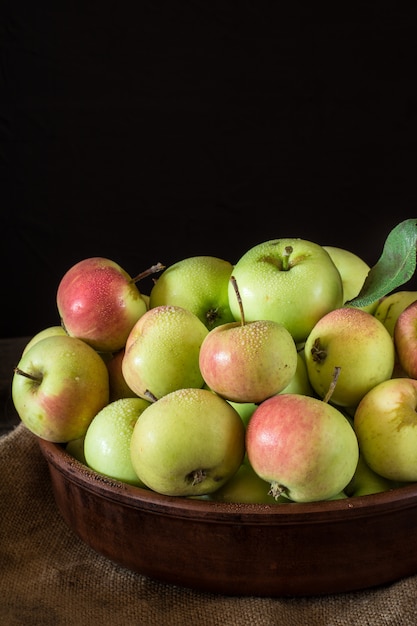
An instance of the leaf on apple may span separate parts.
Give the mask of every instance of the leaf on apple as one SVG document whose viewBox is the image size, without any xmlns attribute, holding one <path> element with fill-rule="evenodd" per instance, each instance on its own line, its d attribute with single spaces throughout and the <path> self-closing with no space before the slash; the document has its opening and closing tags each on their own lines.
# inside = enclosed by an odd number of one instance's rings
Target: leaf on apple
<svg viewBox="0 0 417 626">
<path fill-rule="evenodd" d="M 367 306 L 378 299 L 387 295 L 412 278 L 416 268 L 417 218 L 411 218 L 400 222 L 389 234 L 385 242 L 382 254 L 377 262 L 371 269 L 358 296 L 351 300 L 347 304 L 357 307 Z"/>
</svg>

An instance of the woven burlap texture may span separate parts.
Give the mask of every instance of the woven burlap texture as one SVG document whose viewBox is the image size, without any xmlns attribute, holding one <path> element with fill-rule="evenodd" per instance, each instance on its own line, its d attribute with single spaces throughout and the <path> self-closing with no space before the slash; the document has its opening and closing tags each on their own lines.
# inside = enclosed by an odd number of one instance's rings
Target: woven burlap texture
<svg viewBox="0 0 417 626">
<path fill-rule="evenodd" d="M 232 597 L 204 593 L 161 583 L 121 568 L 94 552 L 77 538 L 63 520 L 56 508 L 50 484 L 48 469 L 35 438 L 21 423 L 14 431 L 0 438 L 0 625 L 5 626 L 93 626 L 106 624 L 119 626 L 248 626 L 327 626 L 415 626 L 417 622 L 417 575 L 381 588 L 359 592 L 308 598 L 278 598 Z"/>
</svg>

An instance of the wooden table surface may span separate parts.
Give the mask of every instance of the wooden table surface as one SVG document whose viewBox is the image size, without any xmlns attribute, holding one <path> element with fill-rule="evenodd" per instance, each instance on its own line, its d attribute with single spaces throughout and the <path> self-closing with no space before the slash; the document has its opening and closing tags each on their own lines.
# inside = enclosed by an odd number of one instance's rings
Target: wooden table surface
<svg viewBox="0 0 417 626">
<path fill-rule="evenodd" d="M 21 422 L 14 407 L 11 394 L 11 386 L 13 375 L 13 371 L 19 360 L 23 350 L 30 337 L 19 337 L 15 338 L 10 338 L 0 339 L 0 436 L 7 433 Z"/>
</svg>

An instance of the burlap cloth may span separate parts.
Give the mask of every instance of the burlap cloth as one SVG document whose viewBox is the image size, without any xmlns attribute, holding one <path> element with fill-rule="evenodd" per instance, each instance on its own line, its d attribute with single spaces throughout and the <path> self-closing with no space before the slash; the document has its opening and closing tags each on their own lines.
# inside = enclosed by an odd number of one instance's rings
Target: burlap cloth
<svg viewBox="0 0 417 626">
<path fill-rule="evenodd" d="M 404 626 L 417 624 L 417 575 L 385 587 L 359 592 L 312 598 L 278 598 L 232 597 L 202 593 L 161 583 L 125 570 L 97 554 L 79 540 L 67 526 L 56 509 L 50 485 L 48 470 L 35 438 L 22 424 L 0 439 L 0 530 L 0 625 L 5 626 L 115 625 L 184 626 L 246 626 L 250 625 L 311 626 L 340 625 L 369 626 Z"/>
</svg>

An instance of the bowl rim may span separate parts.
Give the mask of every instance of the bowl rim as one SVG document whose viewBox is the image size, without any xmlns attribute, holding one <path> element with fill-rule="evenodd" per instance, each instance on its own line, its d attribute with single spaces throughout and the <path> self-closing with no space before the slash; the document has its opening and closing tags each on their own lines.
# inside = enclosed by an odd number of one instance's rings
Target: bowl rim
<svg viewBox="0 0 417 626">
<path fill-rule="evenodd" d="M 65 450 L 64 444 L 56 443 L 37 437 L 40 449 L 49 467 L 50 472 L 54 468 L 68 480 L 94 495 L 108 500 L 112 500 L 126 506 L 166 516 L 168 514 L 181 518 L 218 522 L 246 524 L 313 524 L 340 520 L 345 522 L 348 514 L 350 518 L 383 516 L 387 513 L 414 507 L 417 503 L 417 482 L 408 484 L 378 493 L 326 501 L 306 503 L 279 503 L 275 504 L 237 503 L 222 502 L 189 497 L 167 496 L 148 489 L 123 482 L 100 473 L 85 465 Z"/>
</svg>

